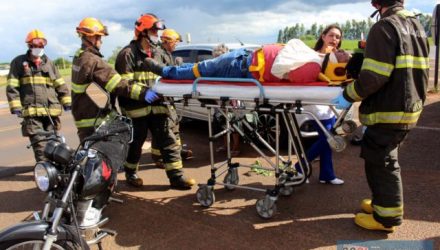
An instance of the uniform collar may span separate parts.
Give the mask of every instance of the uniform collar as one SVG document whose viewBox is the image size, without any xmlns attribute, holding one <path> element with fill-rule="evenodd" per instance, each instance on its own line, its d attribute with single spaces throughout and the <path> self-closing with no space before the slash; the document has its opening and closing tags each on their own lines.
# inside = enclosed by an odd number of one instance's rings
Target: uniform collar
<svg viewBox="0 0 440 250">
<path fill-rule="evenodd" d="M 399 11 L 404 9 L 402 5 L 399 2 L 398 4 L 391 6 L 381 15 L 381 19 L 395 14 Z"/>
<path fill-rule="evenodd" d="M 82 45 L 82 49 L 83 51 L 87 51 L 92 53 L 102 58 L 104 56 L 100 53 L 101 52 L 94 47 L 92 46 L 87 46 L 83 44 Z"/>
</svg>

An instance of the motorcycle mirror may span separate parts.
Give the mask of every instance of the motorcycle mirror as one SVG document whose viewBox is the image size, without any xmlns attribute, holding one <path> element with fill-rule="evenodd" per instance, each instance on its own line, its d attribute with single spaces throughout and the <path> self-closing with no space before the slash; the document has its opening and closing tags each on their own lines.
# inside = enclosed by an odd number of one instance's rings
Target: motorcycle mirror
<svg viewBox="0 0 440 250">
<path fill-rule="evenodd" d="M 86 92 L 87 94 L 96 105 L 98 107 L 101 109 L 109 108 L 111 107 L 110 100 L 110 94 L 97 84 L 93 83 L 87 87 Z"/>
</svg>

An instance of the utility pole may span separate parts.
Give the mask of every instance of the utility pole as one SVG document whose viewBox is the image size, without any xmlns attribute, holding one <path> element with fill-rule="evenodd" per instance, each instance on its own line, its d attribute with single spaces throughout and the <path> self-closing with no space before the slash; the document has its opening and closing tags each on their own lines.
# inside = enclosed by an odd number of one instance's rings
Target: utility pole
<svg viewBox="0 0 440 250">
<path fill-rule="evenodd" d="M 440 37 L 439 39 L 440 33 L 440 4 L 437 4 L 434 10 L 431 31 L 432 35 L 434 39 L 434 43 L 436 47 L 435 58 L 435 67 L 434 78 L 435 76 L 434 83 L 434 87 L 435 91 L 438 91 L 438 80 L 439 60 L 439 49 Z"/>
</svg>

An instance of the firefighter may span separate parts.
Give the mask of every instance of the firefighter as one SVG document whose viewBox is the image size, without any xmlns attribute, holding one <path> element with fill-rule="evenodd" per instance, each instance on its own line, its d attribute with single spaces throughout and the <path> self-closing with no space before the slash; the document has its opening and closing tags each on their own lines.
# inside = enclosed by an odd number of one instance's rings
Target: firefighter
<svg viewBox="0 0 440 250">
<path fill-rule="evenodd" d="M 14 58 L 10 65 L 10 71 L 8 77 L 6 91 L 11 113 L 23 119 L 22 124 L 22 135 L 29 138 L 32 145 L 36 162 L 46 160 L 43 153 L 46 141 L 42 141 L 46 136 L 38 133 L 45 131 L 56 131 L 60 129 L 61 125 L 59 117 L 62 113 L 62 107 L 66 111 L 71 110 L 71 99 L 69 90 L 58 70 L 49 58 L 45 55 L 44 48 L 48 43 L 43 33 L 39 29 L 35 29 L 29 32 L 25 40 L 28 47 L 27 53 Z"/>
<path fill-rule="evenodd" d="M 157 101 L 157 96 L 154 92 L 153 98 L 150 99 L 147 104 L 120 97 L 118 99 L 122 112 L 133 120 L 134 134 L 134 140 L 130 145 L 129 152 L 124 167 L 127 182 L 132 186 L 139 187 L 143 185 L 142 179 L 137 176 L 137 172 L 142 151 L 142 146 L 147 137 L 147 129 L 151 132 L 153 141 L 157 142 L 157 146 L 162 156 L 165 167 L 166 173 L 170 181 L 170 187 L 178 189 L 188 189 L 195 184 L 195 180 L 191 178 L 186 178 L 183 174 L 183 166 L 180 154 L 180 147 L 177 143 L 175 134 L 171 132 L 170 127 L 177 121 L 177 117 L 176 113 L 170 111 L 171 107 L 166 106 Z M 135 23 L 135 39 L 120 51 L 117 57 L 115 67 L 124 79 L 131 80 L 139 84 L 149 87 L 153 85 L 155 79 L 160 72 L 156 71 L 151 63 L 143 63 L 147 61 L 161 64 L 163 60 L 162 55 L 158 50 L 159 42 L 158 31 L 165 28 L 161 20 L 152 14 L 143 14 Z"/>
<path fill-rule="evenodd" d="M 398 160 L 398 149 L 410 130 L 415 126 L 421 114 L 426 95 L 429 65 L 429 48 L 426 34 L 415 14 L 404 9 L 402 0 L 372 0 L 372 4 L 380 15 L 380 20 L 374 24 L 369 33 L 365 50 L 365 57 L 358 80 L 346 87 L 342 94 L 332 101 L 338 108 L 348 108 L 352 102 L 362 101 L 359 110 L 359 116 L 361 123 L 367 127 L 361 143 L 361 155 L 365 163 L 365 170 L 368 184 L 372 193 L 371 199 L 366 199 L 361 202 L 361 207 L 365 213 L 357 213 L 354 220 L 357 225 L 366 229 L 393 232 L 396 226 L 401 225 L 403 218 L 403 198 L 401 172 Z"/>
<path fill-rule="evenodd" d="M 81 48 L 76 53 L 73 60 L 72 71 L 72 112 L 80 141 L 94 132 L 96 119 L 100 111 L 92 99 L 86 92 L 87 87 L 92 83 L 96 83 L 109 93 L 116 96 L 124 96 L 145 102 L 156 95 L 145 86 L 123 78 L 109 65 L 103 59 L 99 50 L 102 44 L 101 37 L 109 35 L 106 28 L 97 18 L 87 17 L 82 20 L 76 29 L 82 43 Z M 107 115 L 101 112 L 101 116 Z"/>
<path fill-rule="evenodd" d="M 161 41 L 160 51 L 162 52 L 163 63 L 166 65 L 174 65 L 178 64 L 179 58 L 173 59 L 172 53 L 175 49 L 178 43 L 183 41 L 180 34 L 173 29 L 164 29 L 160 37 Z M 179 120 L 174 121 L 171 121 L 172 126 L 170 127 L 171 131 L 175 134 L 176 142 L 180 148 L 181 159 L 185 160 L 193 156 L 192 150 L 183 148 L 181 141 L 180 135 Z M 157 167 L 162 168 L 164 167 L 162 158 L 156 142 L 155 140 L 152 141 L 151 152 L 152 158 L 155 163 Z M 169 112 L 175 112 L 175 108 L 171 107 Z M 177 118 L 177 113 L 173 115 Z"/>
</svg>

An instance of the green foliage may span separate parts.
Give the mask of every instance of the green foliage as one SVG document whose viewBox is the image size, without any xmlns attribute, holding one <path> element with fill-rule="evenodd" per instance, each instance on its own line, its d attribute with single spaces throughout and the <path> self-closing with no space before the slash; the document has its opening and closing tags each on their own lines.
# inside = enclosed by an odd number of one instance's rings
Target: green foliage
<svg viewBox="0 0 440 250">
<path fill-rule="evenodd" d="M 117 47 L 113 50 L 112 55 L 108 58 L 107 62 L 112 65 L 114 65 L 118 54 L 121 50 L 123 48 L 119 46 Z"/>
<path fill-rule="evenodd" d="M 290 40 L 296 38 L 306 41 L 311 40 L 315 40 L 319 37 L 323 30 L 327 25 L 313 23 L 309 29 L 304 29 L 304 24 L 300 24 L 296 23 L 296 24 L 290 27 L 286 27 L 282 30 L 279 30 L 277 40 L 278 43 L 286 43 Z M 354 20 L 348 20 L 343 24 L 336 23 L 336 25 L 340 27 L 343 33 L 343 38 L 346 40 L 361 40 L 361 34 L 364 34 L 364 39 L 366 39 L 368 33 L 374 22 L 371 18 L 367 18 L 369 19 L 358 21 Z M 427 34 L 431 36 L 430 28 L 432 21 L 432 16 L 428 14 L 420 14 L 418 17 Z"/>
<path fill-rule="evenodd" d="M 60 57 L 58 58 L 53 61 L 54 65 L 58 67 L 59 70 L 69 68 L 71 68 L 72 62 L 71 62 L 68 60 L 62 57 Z"/>
</svg>

